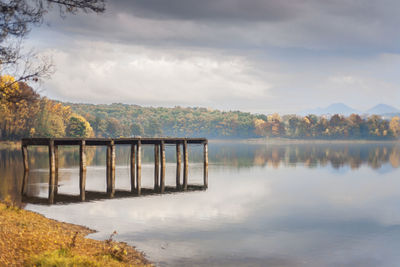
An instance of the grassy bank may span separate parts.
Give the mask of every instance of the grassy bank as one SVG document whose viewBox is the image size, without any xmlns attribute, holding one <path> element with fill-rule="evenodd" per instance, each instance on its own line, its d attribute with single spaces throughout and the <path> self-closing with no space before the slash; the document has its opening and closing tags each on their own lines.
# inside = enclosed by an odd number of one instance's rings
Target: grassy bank
<svg viewBox="0 0 400 267">
<path fill-rule="evenodd" d="M 138 252 L 133 248 L 124 243 L 112 241 L 113 233 L 108 240 L 100 241 L 85 238 L 86 235 L 95 231 L 81 226 L 60 222 L 46 218 L 39 214 L 21 209 L 5 203 L 0 203 L 0 266 L 152 266 L 145 258 L 143 254 Z"/>
</svg>

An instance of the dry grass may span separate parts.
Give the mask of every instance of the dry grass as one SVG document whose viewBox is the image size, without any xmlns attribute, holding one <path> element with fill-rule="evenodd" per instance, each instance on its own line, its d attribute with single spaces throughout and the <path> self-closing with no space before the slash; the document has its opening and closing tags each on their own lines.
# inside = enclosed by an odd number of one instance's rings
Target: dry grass
<svg viewBox="0 0 400 267">
<path fill-rule="evenodd" d="M 124 243 L 112 241 L 112 235 L 107 241 L 99 241 L 85 238 L 86 235 L 94 231 L 81 226 L 64 223 L 49 219 L 39 214 L 21 209 L 10 204 L 0 203 L 0 266 L 113 266 L 153 266 L 145 259 L 143 254 L 138 252 L 133 248 Z"/>
</svg>

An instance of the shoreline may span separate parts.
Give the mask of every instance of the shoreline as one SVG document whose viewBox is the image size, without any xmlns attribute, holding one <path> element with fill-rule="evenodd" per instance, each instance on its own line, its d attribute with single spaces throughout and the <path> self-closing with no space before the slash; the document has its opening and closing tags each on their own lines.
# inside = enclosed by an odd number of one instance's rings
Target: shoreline
<svg viewBox="0 0 400 267">
<path fill-rule="evenodd" d="M 275 138 L 251 138 L 247 139 L 209 139 L 209 143 L 239 143 L 262 144 L 379 144 L 383 143 L 390 144 L 400 144 L 400 139 L 396 140 L 379 140 L 357 139 L 334 139 L 330 140 L 326 139 L 297 139 Z"/>
<path fill-rule="evenodd" d="M 111 233 L 108 240 L 100 241 L 88 238 L 87 235 L 96 231 L 84 226 L 67 223 L 47 218 L 41 214 L 20 208 L 5 201 L 0 203 L 0 265 L 10 266 L 32 266 L 36 265 L 43 266 L 63 265 L 74 266 L 154 266 L 145 257 L 144 253 L 137 251 L 134 247 L 122 242 L 113 241 L 112 239 L 116 232 Z"/>
</svg>

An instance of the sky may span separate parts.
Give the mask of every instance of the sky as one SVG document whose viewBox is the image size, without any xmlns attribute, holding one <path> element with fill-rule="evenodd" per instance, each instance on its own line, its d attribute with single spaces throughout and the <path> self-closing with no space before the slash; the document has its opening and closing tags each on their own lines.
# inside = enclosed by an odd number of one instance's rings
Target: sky
<svg viewBox="0 0 400 267">
<path fill-rule="evenodd" d="M 364 111 L 381 102 L 400 109 L 400 36 L 398 29 L 400 22 L 400 2 L 395 0 L 288 0 L 284 1 L 244 0 L 109 0 L 106 4 L 106 12 L 102 14 L 76 14 L 62 19 L 56 11 L 47 14 L 43 25 L 32 30 L 26 42 L 27 46 L 53 58 L 56 70 L 52 77 L 41 84 L 41 93 L 53 99 L 81 103 L 121 103 L 148 106 L 192 106 L 226 110 L 239 110 L 257 113 L 295 113 L 340 102 L 359 110 Z"/>
</svg>

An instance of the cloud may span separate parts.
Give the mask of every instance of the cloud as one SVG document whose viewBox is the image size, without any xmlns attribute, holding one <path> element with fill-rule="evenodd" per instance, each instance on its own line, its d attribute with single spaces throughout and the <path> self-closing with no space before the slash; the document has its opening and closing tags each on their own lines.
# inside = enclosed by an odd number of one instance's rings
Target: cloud
<svg viewBox="0 0 400 267">
<path fill-rule="evenodd" d="M 119 0 L 107 2 L 107 12 L 103 15 L 89 15 L 68 17 L 64 20 L 59 19 L 56 11 L 47 18 L 56 28 L 69 34 L 83 34 L 112 41 L 117 41 L 141 43 L 148 45 L 175 45 L 217 47 L 225 49 L 231 47 L 244 49 L 255 48 L 263 50 L 271 47 L 298 48 L 315 50 L 358 53 L 394 52 L 399 50 L 400 38 L 397 34 L 397 26 L 400 20 L 395 11 L 400 8 L 400 3 L 389 0 L 377 2 L 372 0 L 366 1 L 346 1 L 332 0 L 323 2 L 314 0 L 305 1 L 219 0 L 193 1 L 170 0 L 167 5 L 164 1 L 157 0 L 145 1 L 126 1 Z"/>
<path fill-rule="evenodd" d="M 274 1 L 252 0 L 245 1 L 237 0 L 207 0 L 203 1 L 189 0 L 184 1 L 178 0 L 168 1 L 168 4 L 161 0 L 153 0 L 145 1 L 135 0 L 133 1 L 115 1 L 112 6 L 117 10 L 126 10 L 138 16 L 160 19 L 170 18 L 182 20 L 189 20 L 238 21 L 277 21 L 290 19 L 296 16 L 299 10 L 303 7 L 300 1 Z"/>
<path fill-rule="evenodd" d="M 215 55 L 202 52 L 188 54 L 177 51 L 151 50 L 141 47 L 119 45 L 101 42 L 79 42 L 73 47 L 62 51 L 55 49 L 47 52 L 53 55 L 57 68 L 57 72 L 45 86 L 47 94 L 54 97 L 71 101 L 82 101 L 102 103 L 122 102 L 149 105 L 164 105 L 171 106 L 182 104 L 213 106 L 218 102 L 253 101 L 261 96 L 267 98 L 269 85 L 265 80 L 261 80 L 253 66 L 243 58 L 231 56 Z"/>
<path fill-rule="evenodd" d="M 381 102 L 397 106 L 400 96 L 397 88 L 400 81 L 398 76 L 400 36 L 396 33 L 400 20 L 395 11 L 400 7 L 400 3 L 387 0 L 382 2 L 370 1 L 268 1 L 252 0 L 243 2 L 238 0 L 192 1 L 169 1 L 167 5 L 160 1 L 118 1 L 107 2 L 107 13 L 100 15 L 90 14 L 71 16 L 61 20 L 57 12 L 50 13 L 47 19 L 52 26 L 34 29 L 30 42 L 39 49 L 53 55 L 58 71 L 44 86 L 47 95 L 63 100 L 100 103 L 118 102 L 159 106 L 202 106 L 224 109 L 236 109 L 265 113 L 290 113 L 336 102 L 344 102 L 358 109 L 364 109 Z"/>
</svg>

